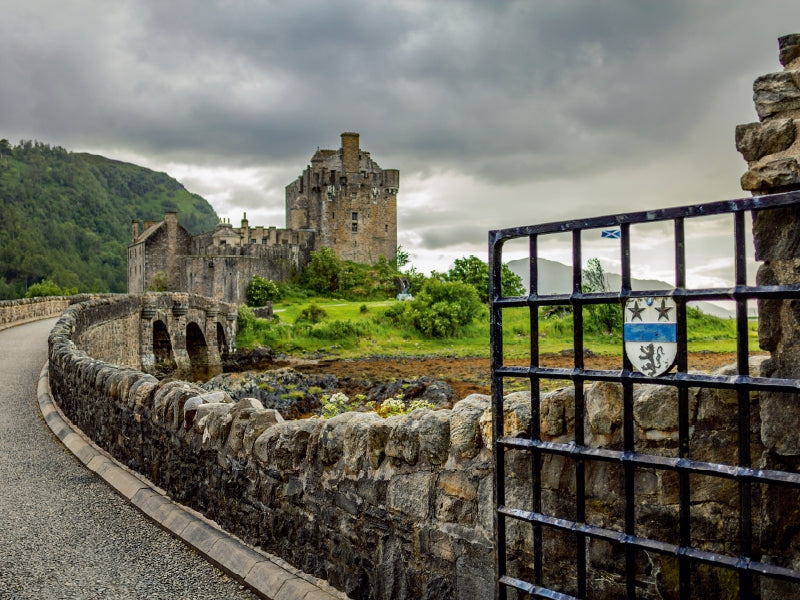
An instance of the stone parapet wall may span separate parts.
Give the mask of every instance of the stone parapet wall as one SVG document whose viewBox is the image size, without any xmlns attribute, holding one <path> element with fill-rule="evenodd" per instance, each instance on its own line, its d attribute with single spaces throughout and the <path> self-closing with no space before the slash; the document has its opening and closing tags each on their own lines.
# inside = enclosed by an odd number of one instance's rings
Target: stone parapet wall
<svg viewBox="0 0 800 600">
<path fill-rule="evenodd" d="M 55 399 L 77 425 L 124 464 L 145 474 L 178 501 L 207 515 L 241 538 L 334 585 L 355 599 L 485 599 L 493 596 L 494 558 L 490 397 L 472 394 L 446 410 L 421 410 L 384 420 L 374 413 L 351 412 L 329 419 L 315 418 L 287 421 L 252 398 L 235 402 L 224 392 L 209 392 L 187 382 L 155 377 L 93 357 L 72 342 L 94 316 L 105 314 L 108 304 L 96 302 L 68 308 L 50 336 L 50 382 Z M 690 395 L 691 450 L 709 460 L 736 465 L 735 393 L 703 389 Z M 711 551 L 736 555 L 737 493 L 727 482 L 711 478 L 692 485 L 692 544 Z M 677 457 L 677 401 L 675 391 L 658 386 L 636 386 L 634 398 L 635 430 L 641 452 Z M 637 494 L 636 531 L 642 535 L 671 540 L 678 528 L 677 476 L 669 471 L 640 469 L 636 477 Z M 618 530 L 623 519 L 624 495 L 620 464 L 592 462 L 587 468 L 587 523 Z M 586 442 L 591 447 L 621 448 L 622 399 L 619 385 L 596 383 L 586 388 Z M 550 456 L 542 467 L 543 503 L 551 513 L 569 517 L 575 506 L 575 466 L 568 457 Z M 574 392 L 565 388 L 543 395 L 539 409 L 541 436 L 547 442 L 569 442 L 574 436 Z M 624 581 L 624 553 L 607 542 L 590 541 L 588 569 L 599 586 L 597 598 L 619 597 Z M 760 516 L 754 537 L 764 557 L 786 557 L 786 542 L 795 535 L 774 516 L 792 497 L 754 500 Z M 675 584 L 676 564 L 655 554 L 641 558 L 648 563 L 639 570 L 641 598 L 670 598 Z M 530 505 L 531 466 L 526 453 L 507 451 L 506 494 L 518 507 Z M 547 578 L 568 590 L 575 569 L 574 548 L 550 538 L 544 540 Z M 526 437 L 532 419 L 530 394 L 519 392 L 505 397 L 505 432 Z M 515 572 L 524 576 L 531 569 L 531 527 L 512 523 L 505 532 Z M 752 443 L 754 455 L 763 453 L 759 398 L 752 396 Z M 700 575 L 705 588 L 723 598 L 731 582 L 715 571 Z M 761 368 L 758 361 L 750 365 L 754 374 Z"/>
<path fill-rule="evenodd" d="M 474 396 L 461 401 L 453 410 L 421 411 L 385 420 L 372 413 L 348 413 L 329 420 L 314 418 L 288 422 L 250 398 L 234 403 L 224 392 L 208 393 L 192 383 L 164 380 L 90 356 L 72 342 L 85 323 L 108 308 L 101 303 L 92 303 L 67 309 L 50 336 L 50 384 L 55 399 L 78 426 L 123 463 L 142 472 L 177 500 L 204 513 L 232 532 L 358 598 L 445 598 L 484 599 L 493 595 L 492 466 L 488 440 L 481 435 L 480 421 L 489 411 L 488 396 Z"/>
<path fill-rule="evenodd" d="M 94 298 L 101 297 L 102 295 L 81 294 L 72 296 L 59 296 L 28 298 L 0 301 L 0 330 L 16 325 L 60 315 L 66 308 L 72 304 L 85 301 Z"/>
</svg>

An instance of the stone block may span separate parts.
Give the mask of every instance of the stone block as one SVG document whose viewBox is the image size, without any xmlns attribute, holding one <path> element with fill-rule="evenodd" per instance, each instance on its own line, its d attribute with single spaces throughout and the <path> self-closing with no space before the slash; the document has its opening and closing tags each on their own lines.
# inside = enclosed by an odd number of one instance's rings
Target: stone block
<svg viewBox="0 0 800 600">
<path fill-rule="evenodd" d="M 450 442 L 451 448 L 458 457 L 467 459 L 474 458 L 481 451 L 482 447 L 480 420 L 490 403 L 490 397 L 486 395 L 472 394 L 455 405 L 452 410 L 450 428 Z M 487 443 L 491 445 L 491 437 Z"/>
<path fill-rule="evenodd" d="M 756 161 L 765 156 L 781 152 L 789 148 L 795 141 L 797 134 L 795 123 L 793 119 L 781 119 L 763 122 L 745 124 L 736 126 L 735 132 L 736 148 L 748 162 Z"/>
<path fill-rule="evenodd" d="M 297 579 L 296 575 L 280 567 L 274 563 L 268 560 L 264 560 L 255 564 L 250 570 L 245 580 L 246 584 L 257 590 L 267 598 L 277 598 L 276 595 L 287 582 L 293 579 Z"/>
<path fill-rule="evenodd" d="M 223 537 L 216 542 L 208 553 L 208 558 L 226 571 L 240 581 L 244 581 L 249 573 L 256 564 L 265 560 L 265 557 L 237 540 L 229 537 Z"/>
<path fill-rule="evenodd" d="M 214 545 L 226 535 L 224 533 L 199 519 L 195 519 L 187 525 L 180 536 L 188 543 L 206 555 L 209 554 Z"/>
<path fill-rule="evenodd" d="M 242 440 L 242 449 L 246 456 L 252 453 L 254 444 L 258 437 L 271 426 L 285 421 L 279 412 L 273 409 L 258 410 L 251 414 L 244 432 Z"/>
<path fill-rule="evenodd" d="M 391 510 L 421 519 L 428 518 L 430 511 L 430 498 L 433 475 L 428 472 L 418 472 L 405 475 L 394 475 L 388 484 L 388 503 Z"/>
</svg>

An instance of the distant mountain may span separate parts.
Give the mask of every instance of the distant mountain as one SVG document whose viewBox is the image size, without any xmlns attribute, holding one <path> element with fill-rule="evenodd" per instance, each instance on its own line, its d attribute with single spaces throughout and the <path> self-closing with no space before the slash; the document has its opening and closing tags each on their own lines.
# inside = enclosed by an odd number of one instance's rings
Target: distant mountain
<svg viewBox="0 0 800 600">
<path fill-rule="evenodd" d="M 178 210 L 180 223 L 194 234 L 213 229 L 219 219 L 206 199 L 189 192 L 177 181 L 163 173 L 94 155 L 72 152 L 37 142 L 24 141 L 13 147 L 4 138 L 0 144 L 0 299 L 23 297 L 28 286 L 45 278 L 51 279 L 61 287 L 74 287 L 81 291 L 125 292 L 127 287 L 127 245 L 131 240 L 131 220 L 162 220 L 166 210 Z"/>
<path fill-rule="evenodd" d="M 572 267 L 555 261 L 539 258 L 537 262 L 538 274 L 538 289 L 540 294 L 547 294 L 568 293 L 572 287 Z M 632 289 L 637 290 L 672 290 L 674 286 L 664 281 L 632 279 Z M 707 314 L 723 318 L 734 318 L 733 312 L 713 303 L 705 302 L 691 303 Z M 510 269 L 521 278 L 525 287 L 529 285 L 528 259 L 520 259 L 507 262 Z M 605 273 L 607 283 L 610 290 L 619 290 L 621 286 L 621 275 L 613 273 Z"/>
</svg>

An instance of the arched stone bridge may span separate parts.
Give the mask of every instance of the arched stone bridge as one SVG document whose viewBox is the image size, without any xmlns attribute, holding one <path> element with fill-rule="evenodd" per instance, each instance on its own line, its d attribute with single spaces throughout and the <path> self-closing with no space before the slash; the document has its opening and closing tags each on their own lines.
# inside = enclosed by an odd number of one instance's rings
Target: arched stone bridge
<svg viewBox="0 0 800 600">
<path fill-rule="evenodd" d="M 222 359 L 234 350 L 238 310 L 235 305 L 200 296 L 183 293 L 149 293 L 96 300 L 106 305 L 95 306 L 93 320 L 81 326 L 75 343 L 91 356 L 102 356 L 117 365 L 135 368 L 151 374 L 168 375 L 200 379 L 221 372 Z"/>
<path fill-rule="evenodd" d="M 178 375 L 192 374 L 198 376 L 211 375 L 221 372 L 221 362 L 224 357 L 233 352 L 236 333 L 237 309 L 235 305 L 212 300 L 204 297 L 182 293 L 163 293 L 138 296 L 141 300 L 139 332 L 140 348 L 140 369 L 151 374 L 169 372 Z"/>
</svg>

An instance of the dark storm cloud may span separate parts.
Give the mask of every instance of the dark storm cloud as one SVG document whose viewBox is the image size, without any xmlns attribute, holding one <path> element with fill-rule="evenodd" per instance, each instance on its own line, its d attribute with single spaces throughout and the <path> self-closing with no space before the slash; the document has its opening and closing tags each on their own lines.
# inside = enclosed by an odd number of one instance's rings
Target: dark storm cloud
<svg viewBox="0 0 800 600">
<path fill-rule="evenodd" d="M 630 0 L 614 2 L 390 2 L 197 3 L 184 0 L 117 3 L 27 3 L 0 24 L 3 76 L 0 91 L 4 127 L 70 143 L 130 146 L 141 152 L 235 162 L 305 160 L 317 145 L 336 146 L 340 130 L 362 131 L 365 145 L 377 156 L 406 157 L 413 171 L 432 163 L 469 169 L 481 176 L 497 179 L 568 175 L 627 159 L 632 151 L 658 156 L 683 136 L 704 113 L 707 97 L 727 75 L 730 61 L 742 59 L 736 49 L 708 42 L 717 27 L 743 16 L 744 9 L 721 4 Z M 699 44 L 705 49 L 701 54 L 689 50 Z"/>
<path fill-rule="evenodd" d="M 278 210 L 283 185 L 302 171 L 317 146 L 337 148 L 341 131 L 360 131 L 362 145 L 384 167 L 402 170 L 401 219 L 427 249 L 457 245 L 460 239 L 484 240 L 486 197 L 511 214 L 524 209 L 525 221 L 561 219 L 564 211 L 622 212 L 611 191 L 675 184 L 676 172 L 689 179 L 721 173 L 735 184 L 740 172 L 708 164 L 710 147 L 744 167 L 732 144 L 734 125 L 755 119 L 749 90 L 755 76 L 778 69 L 776 37 L 798 29 L 800 6 L 795 0 L 776 0 L 765 5 L 748 1 L 641 0 L 399 1 L 315 0 L 237 2 L 136 0 L 110 2 L 29 0 L 4 7 L 0 28 L 0 137 L 37 139 L 71 148 L 146 157 L 150 165 L 181 163 L 202 167 L 269 168 L 292 175 L 268 193 L 270 210 Z M 533 207 L 527 190 L 517 193 L 514 188 L 538 183 L 570 189 L 570 198 Z M 424 210 L 427 223 L 414 216 L 418 201 L 408 193 L 410 181 L 428 186 L 427 204 L 442 207 L 442 216 Z M 455 193 L 442 183 L 441 176 L 474 181 L 482 197 L 469 201 L 467 187 Z M 245 209 L 259 204 L 246 185 L 232 194 Z M 608 187 L 599 199 L 578 184 L 595 178 Z M 444 230 L 430 222 L 434 216 L 448 219 Z M 681 174 L 688 164 L 696 173 Z"/>
</svg>

